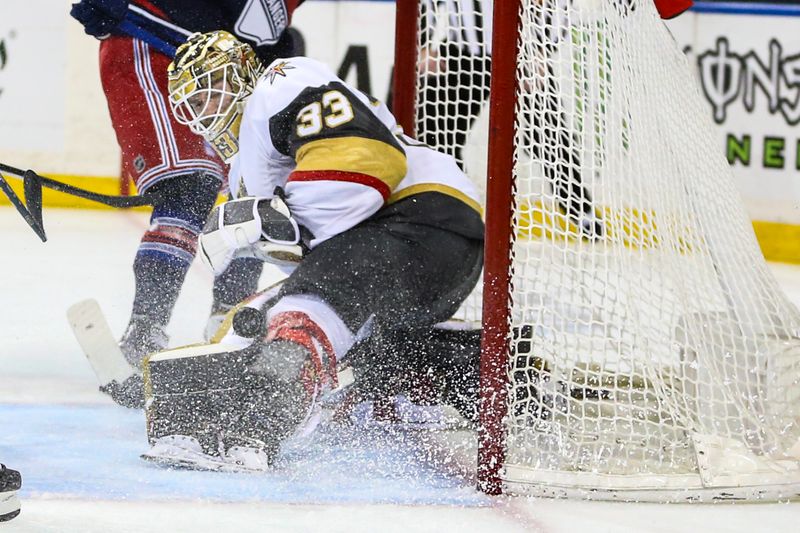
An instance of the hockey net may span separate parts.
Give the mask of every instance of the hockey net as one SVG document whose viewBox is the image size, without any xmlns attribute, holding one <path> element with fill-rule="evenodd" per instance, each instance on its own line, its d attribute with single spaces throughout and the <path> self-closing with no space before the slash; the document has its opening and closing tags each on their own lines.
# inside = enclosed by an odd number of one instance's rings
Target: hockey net
<svg viewBox="0 0 800 533">
<path fill-rule="evenodd" d="M 488 140 L 490 59 L 516 58 L 511 90 L 493 95 L 493 107 L 513 106 L 513 153 L 506 163 L 513 172 L 507 206 L 502 191 L 493 197 L 495 182 L 502 188 L 502 175 L 490 179 L 487 229 L 508 226 L 507 238 L 489 242 L 487 264 L 505 265 L 494 279 L 509 279 L 498 291 L 503 303 L 484 315 L 484 331 L 502 329 L 502 350 L 484 343 L 483 373 L 498 368 L 505 385 L 498 387 L 485 380 L 483 422 L 488 425 L 478 465 L 486 489 L 540 495 L 649 501 L 788 498 L 800 495 L 800 314 L 776 284 L 762 256 L 727 165 L 718 148 L 689 64 L 649 0 L 498 0 L 495 19 L 508 23 L 493 50 L 462 8 L 492 2 L 419 0 L 398 2 L 398 48 L 404 31 L 413 30 L 414 58 L 407 48 L 397 60 L 396 111 L 415 127 L 417 138 L 456 156 L 479 186 L 485 183 L 487 149 L 504 131 L 502 123 Z M 462 318 L 479 324 L 481 297 L 477 293 L 462 310 Z M 405 78 L 410 80 L 412 99 L 405 104 L 402 89 Z M 491 33 L 491 13 L 484 12 L 482 34 Z M 498 397 L 501 408 L 490 411 Z M 410 56 L 415 66 L 403 67 Z"/>
</svg>

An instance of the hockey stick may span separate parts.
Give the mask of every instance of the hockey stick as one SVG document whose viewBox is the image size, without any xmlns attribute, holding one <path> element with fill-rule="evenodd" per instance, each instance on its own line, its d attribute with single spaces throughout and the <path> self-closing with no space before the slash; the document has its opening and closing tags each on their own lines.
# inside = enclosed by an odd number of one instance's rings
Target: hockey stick
<svg viewBox="0 0 800 533">
<path fill-rule="evenodd" d="M 164 31 L 172 32 L 173 35 L 177 35 L 180 37 L 173 37 L 172 42 L 182 42 L 193 33 L 179 26 L 164 20 L 156 16 L 144 9 L 132 4 L 128 4 L 129 12 L 133 17 L 137 17 L 141 20 L 146 20 L 159 26 Z"/>
<path fill-rule="evenodd" d="M 143 206 L 152 206 L 161 196 L 156 193 L 146 193 L 142 195 L 124 196 L 108 195 L 94 192 L 61 182 L 38 174 L 30 169 L 26 171 L 4 164 L 0 162 L 0 171 L 24 180 L 26 193 L 40 194 L 42 186 L 60 192 L 117 208 L 125 208 Z"/>
<path fill-rule="evenodd" d="M 42 186 L 64 193 L 116 208 L 126 208 L 142 206 L 153 206 L 162 197 L 157 193 L 146 193 L 142 195 L 130 196 L 116 196 L 97 193 L 42 176 L 31 170 L 23 170 L 4 164 L 0 162 L 0 187 L 13 205 L 43 242 L 47 240 L 43 223 L 42 208 Z M 9 175 L 23 180 L 24 201 L 18 197 L 1 173 Z"/>
<path fill-rule="evenodd" d="M 117 29 L 129 36 L 145 42 L 157 50 L 172 58 L 175 54 L 177 47 L 191 35 L 189 31 L 162 19 L 139 7 L 131 4 L 127 15 Z"/>
<path fill-rule="evenodd" d="M 97 301 L 93 299 L 88 299 L 72 305 L 67 311 L 67 317 L 72 330 L 95 373 L 101 386 L 106 386 L 113 381 L 121 383 L 137 372 L 126 360 L 119 347 L 104 315 Z"/>
<path fill-rule="evenodd" d="M 6 195 L 11 203 L 22 216 L 27 223 L 35 232 L 42 242 L 47 242 L 47 237 L 43 226 L 41 206 L 41 189 L 37 189 L 34 185 L 24 187 L 24 194 L 27 201 L 27 205 L 20 199 L 2 174 L 0 174 L 0 188 Z"/>
<path fill-rule="evenodd" d="M 42 217 L 42 186 L 61 192 L 117 208 L 124 208 L 151 205 L 160 197 L 155 194 L 132 196 L 116 196 L 100 194 L 70 185 L 39 175 L 31 170 L 25 171 L 0 163 L 0 171 L 14 176 L 23 180 L 24 200 L 19 198 L 3 175 L 0 173 L 0 189 L 8 197 L 10 202 L 44 243 L 47 239 Z M 143 41 L 170 57 L 174 57 L 177 46 L 184 41 L 192 33 L 182 28 L 168 22 L 134 5 L 129 5 L 129 14 L 119 27 L 121 31 L 132 37 Z"/>
<path fill-rule="evenodd" d="M 109 395 L 117 403 L 125 407 L 141 408 L 144 401 L 142 378 L 139 371 L 133 368 L 123 354 L 97 300 L 89 299 L 74 303 L 67 311 L 67 318 L 71 329 L 97 378 L 101 391 Z M 232 326 L 236 315 L 247 303 L 257 296 L 264 295 L 270 298 L 275 296 L 283 283 L 282 279 L 265 288 L 232 309 L 219 335 L 212 339 L 208 344 L 218 344 Z"/>
<path fill-rule="evenodd" d="M 157 50 L 171 58 L 175 56 L 177 47 L 170 44 L 125 18 L 119 25 L 119 30 L 131 37 L 145 42 Z"/>
</svg>

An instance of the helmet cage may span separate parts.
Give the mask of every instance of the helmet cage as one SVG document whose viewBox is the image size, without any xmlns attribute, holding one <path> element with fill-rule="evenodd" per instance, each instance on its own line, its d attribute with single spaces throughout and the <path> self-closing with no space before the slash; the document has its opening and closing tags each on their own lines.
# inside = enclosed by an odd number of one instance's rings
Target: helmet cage
<svg viewBox="0 0 800 533">
<path fill-rule="evenodd" d="M 170 93 L 170 103 L 173 109 L 173 113 L 179 123 L 186 125 L 195 133 L 210 139 L 226 131 L 239 112 L 238 105 L 249 93 L 248 84 L 240 72 L 240 67 L 234 63 L 227 62 L 206 71 L 195 72 L 200 69 L 191 69 L 193 76 Z"/>
</svg>

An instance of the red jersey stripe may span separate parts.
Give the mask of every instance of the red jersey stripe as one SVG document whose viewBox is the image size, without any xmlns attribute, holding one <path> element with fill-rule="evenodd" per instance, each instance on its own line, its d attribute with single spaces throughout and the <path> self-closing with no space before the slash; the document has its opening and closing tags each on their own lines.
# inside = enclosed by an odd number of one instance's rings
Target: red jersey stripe
<svg viewBox="0 0 800 533">
<path fill-rule="evenodd" d="M 341 181 L 345 182 L 356 183 L 370 187 L 378 191 L 386 202 L 392 192 L 388 185 L 379 179 L 366 174 L 334 170 L 313 170 L 311 171 L 295 171 L 290 174 L 288 182 L 313 181 Z"/>
</svg>

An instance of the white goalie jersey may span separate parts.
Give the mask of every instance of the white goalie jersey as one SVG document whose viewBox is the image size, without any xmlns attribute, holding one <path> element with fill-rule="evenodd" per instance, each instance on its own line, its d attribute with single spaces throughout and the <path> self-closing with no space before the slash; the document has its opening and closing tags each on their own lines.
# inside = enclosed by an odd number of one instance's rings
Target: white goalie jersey
<svg viewBox="0 0 800 533">
<path fill-rule="evenodd" d="M 454 159 L 404 135 L 386 106 L 344 83 L 324 64 L 308 58 L 298 57 L 273 61 L 259 80 L 245 107 L 239 136 L 240 150 L 231 163 L 230 186 L 234 197 L 249 196 L 272 197 L 277 186 L 283 188 L 293 217 L 313 234 L 311 247 L 362 222 L 384 206 L 420 193 L 437 192 L 456 198 L 480 214 L 479 196 L 475 187 L 459 168 Z M 448 228 L 471 236 L 479 230 L 476 224 L 474 229 Z"/>
</svg>

